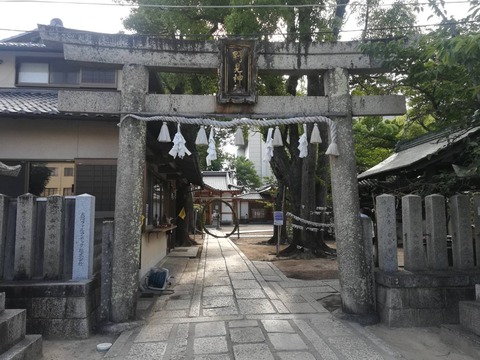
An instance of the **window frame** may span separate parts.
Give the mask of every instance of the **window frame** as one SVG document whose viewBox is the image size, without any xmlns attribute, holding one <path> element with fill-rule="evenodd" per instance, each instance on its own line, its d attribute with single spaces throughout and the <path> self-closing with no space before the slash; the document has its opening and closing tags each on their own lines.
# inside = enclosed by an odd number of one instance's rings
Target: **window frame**
<svg viewBox="0 0 480 360">
<path fill-rule="evenodd" d="M 99 67 L 87 66 L 83 66 L 74 62 L 70 62 L 57 58 L 27 57 L 16 57 L 16 78 L 15 85 L 18 87 L 39 87 L 62 88 L 88 88 L 117 89 L 119 80 L 118 69 L 111 67 L 97 66 Z M 23 64 L 47 64 L 47 82 L 36 82 L 20 81 L 21 76 L 21 69 Z M 109 83 L 105 82 L 82 82 L 83 72 L 87 70 L 101 72 L 113 72 L 114 77 L 114 81 Z M 52 77 L 55 72 L 67 74 L 66 77 L 68 80 L 68 73 L 76 72 L 77 78 L 75 83 L 65 83 L 59 82 L 54 83 Z M 59 69 L 64 71 L 58 71 Z"/>
</svg>

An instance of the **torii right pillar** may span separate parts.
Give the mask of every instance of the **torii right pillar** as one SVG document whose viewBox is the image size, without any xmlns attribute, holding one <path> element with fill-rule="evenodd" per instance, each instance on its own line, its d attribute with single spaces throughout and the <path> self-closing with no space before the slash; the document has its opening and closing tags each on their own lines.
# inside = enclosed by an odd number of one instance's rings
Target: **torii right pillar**
<svg viewBox="0 0 480 360">
<path fill-rule="evenodd" d="M 335 68 L 328 70 L 325 74 L 325 85 L 329 107 L 329 114 L 338 114 L 338 116 L 329 116 L 336 124 L 337 130 L 337 143 L 340 155 L 331 159 L 331 175 L 336 241 L 343 313 L 358 316 L 366 320 L 372 317 L 371 323 L 377 318 L 375 311 L 375 295 L 371 259 L 367 259 L 364 242 L 362 238 L 357 175 L 354 146 L 352 118 L 352 102 L 349 90 L 349 75 L 347 69 Z"/>
</svg>

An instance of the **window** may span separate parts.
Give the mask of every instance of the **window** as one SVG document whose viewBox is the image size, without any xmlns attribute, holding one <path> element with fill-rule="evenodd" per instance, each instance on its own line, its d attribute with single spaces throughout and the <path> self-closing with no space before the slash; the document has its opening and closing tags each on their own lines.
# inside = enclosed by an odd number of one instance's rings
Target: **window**
<svg viewBox="0 0 480 360">
<path fill-rule="evenodd" d="M 64 176 L 74 176 L 74 168 L 72 167 L 65 167 L 64 170 Z"/>
<path fill-rule="evenodd" d="M 55 59 L 36 59 L 18 58 L 18 64 L 17 85 L 31 86 L 35 85 L 56 86 L 79 87 L 90 87 L 115 88 L 117 82 L 116 69 L 106 68 L 82 68 L 77 64 Z"/>
<path fill-rule="evenodd" d="M 64 188 L 63 191 L 63 196 L 69 196 L 74 195 L 74 193 L 71 187 L 69 188 Z"/>
<path fill-rule="evenodd" d="M 50 64 L 50 84 L 69 85 L 75 85 L 79 84 L 79 68 L 70 64 L 64 63 L 55 63 Z"/>
<path fill-rule="evenodd" d="M 46 189 L 42 192 L 41 196 L 45 196 L 44 197 L 53 195 L 58 194 L 58 189 L 56 188 L 44 188 Z"/>
<path fill-rule="evenodd" d="M 48 84 L 49 76 L 49 70 L 48 63 L 21 63 L 19 67 L 18 80 L 19 83 L 44 84 Z"/>
<path fill-rule="evenodd" d="M 82 69 L 81 74 L 81 84 L 109 84 L 116 85 L 116 74 L 115 70 L 111 69 Z"/>
</svg>

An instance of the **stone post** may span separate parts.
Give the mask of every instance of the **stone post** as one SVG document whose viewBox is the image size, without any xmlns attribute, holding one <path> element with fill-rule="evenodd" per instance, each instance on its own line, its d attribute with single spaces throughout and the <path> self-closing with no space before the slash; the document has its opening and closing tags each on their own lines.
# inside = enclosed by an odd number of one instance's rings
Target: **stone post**
<svg viewBox="0 0 480 360">
<path fill-rule="evenodd" d="M 455 195 L 450 198 L 450 212 L 452 227 L 452 238 L 453 266 L 457 269 L 465 270 L 474 268 L 473 245 L 470 208 L 470 200 L 468 195 Z"/>
<path fill-rule="evenodd" d="M 403 197 L 402 198 L 402 211 L 403 233 L 404 255 L 404 270 L 411 271 L 426 270 L 426 261 L 423 243 L 423 227 L 422 204 L 422 200 L 420 196 L 414 195 L 408 195 Z"/>
<path fill-rule="evenodd" d="M 396 220 L 395 197 L 392 195 L 384 194 L 376 197 L 376 213 L 377 227 L 378 255 L 379 270 L 389 272 L 394 272 L 398 271 L 397 243 L 396 224 Z"/>
<path fill-rule="evenodd" d="M 101 270 L 101 283 L 100 306 L 100 321 L 108 321 L 110 317 L 110 307 L 112 283 L 112 255 L 114 240 L 114 221 L 104 221 L 102 228 L 102 246 L 101 261 L 102 265 Z"/>
<path fill-rule="evenodd" d="M 111 321 L 116 322 L 124 322 L 135 319 L 138 286 L 139 286 L 138 274 L 141 237 L 142 213 L 144 190 L 145 155 L 146 147 L 146 123 L 127 117 L 121 121 L 119 136 L 119 151 L 117 163 L 117 175 L 114 229 L 115 236 L 113 252 L 113 272 L 112 276 Z M 144 66 L 129 64 L 123 67 L 122 109 L 122 113 L 141 112 L 144 108 L 146 95 L 148 88 L 148 69 Z"/>
<path fill-rule="evenodd" d="M 373 294 L 370 294 L 371 289 L 368 285 L 369 278 L 368 263 L 372 259 L 365 259 L 365 245 L 362 239 L 362 232 L 360 218 L 357 173 L 354 152 L 353 132 L 351 110 L 351 99 L 348 86 L 348 73 L 346 69 L 335 68 L 327 71 L 325 75 L 325 86 L 328 97 L 329 105 L 328 112 L 340 114 L 331 118 L 336 123 L 337 131 L 337 142 L 340 156 L 331 158 L 332 191 L 335 225 L 335 233 L 337 248 L 339 271 L 342 299 L 342 308 L 345 313 L 359 315 L 365 315 L 374 312 Z"/>
<path fill-rule="evenodd" d="M 43 275 L 45 279 L 57 279 L 63 274 L 64 236 L 64 200 L 62 196 L 54 195 L 47 198 L 45 221 L 45 236 L 44 245 L 43 268 Z"/>
<path fill-rule="evenodd" d="M 7 225 L 8 203 L 8 197 L 0 193 L 0 280 L 3 279 L 4 273 L 4 263 L 5 255 L 6 241 Z"/>
<path fill-rule="evenodd" d="M 16 231 L 14 265 L 14 278 L 18 280 L 30 279 L 33 273 L 34 260 L 33 256 L 35 223 L 36 209 L 36 196 L 27 193 L 17 198 Z"/>
<path fill-rule="evenodd" d="M 88 194 L 83 194 L 76 197 L 75 208 L 75 225 L 74 234 L 73 255 L 72 280 L 87 280 L 92 278 L 93 272 L 94 239 L 95 209 L 95 197 Z"/>
<path fill-rule="evenodd" d="M 373 223 L 371 219 L 366 215 L 362 214 L 361 217 L 362 232 L 362 236 L 365 246 L 365 252 L 366 264 L 367 268 L 365 274 L 366 272 L 367 285 L 368 289 L 367 294 L 373 298 L 366 300 L 375 305 L 375 289 L 374 266 L 375 268 L 373 253 Z"/>
<path fill-rule="evenodd" d="M 444 196 L 437 194 L 425 196 L 426 229 L 427 262 L 427 268 L 434 270 L 448 269 L 447 237 L 447 231 L 445 205 L 445 200 Z"/>
<path fill-rule="evenodd" d="M 476 267 L 480 269 L 480 196 L 479 194 L 475 194 L 474 196 L 473 194 L 473 216 L 475 228 L 474 235 L 475 242 L 476 256 Z"/>
</svg>

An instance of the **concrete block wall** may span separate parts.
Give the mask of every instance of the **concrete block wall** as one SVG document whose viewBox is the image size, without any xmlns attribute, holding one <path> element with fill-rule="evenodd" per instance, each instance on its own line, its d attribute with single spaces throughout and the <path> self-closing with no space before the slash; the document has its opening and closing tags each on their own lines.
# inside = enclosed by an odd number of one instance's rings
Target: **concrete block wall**
<svg viewBox="0 0 480 360">
<path fill-rule="evenodd" d="M 26 332 L 42 334 L 46 339 L 87 339 L 93 332 L 99 316 L 100 302 L 100 283 L 98 279 L 75 282 L 50 282 L 27 284 L 22 284 L 18 282 L 0 283 L 0 291 L 6 292 L 6 308 L 20 306 L 26 309 Z"/>
<path fill-rule="evenodd" d="M 475 299 L 475 284 L 480 278 L 480 273 L 473 273 L 435 271 L 420 273 L 413 273 L 406 271 L 401 271 L 390 273 L 377 270 L 375 275 L 377 311 L 383 324 L 391 327 L 432 326 L 439 326 L 443 324 L 459 324 L 459 302 Z"/>
</svg>

